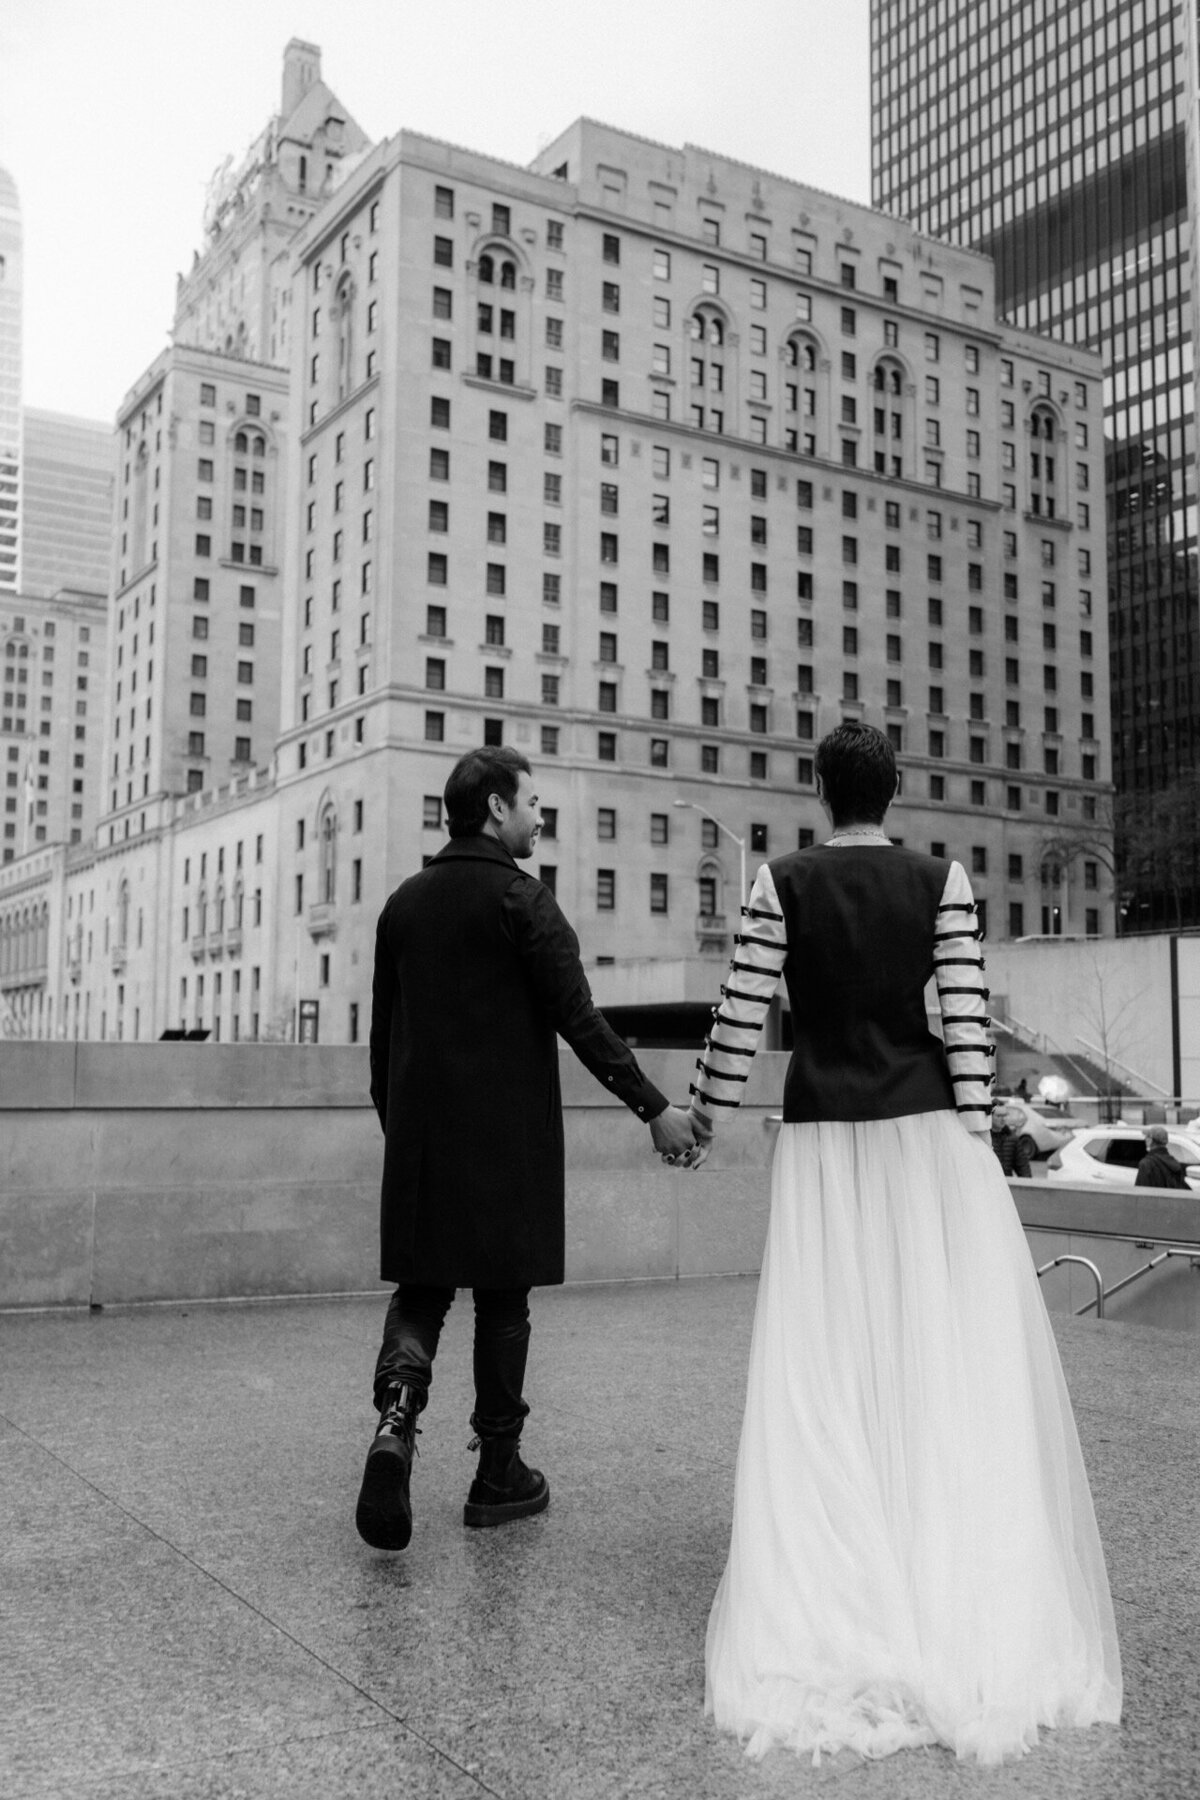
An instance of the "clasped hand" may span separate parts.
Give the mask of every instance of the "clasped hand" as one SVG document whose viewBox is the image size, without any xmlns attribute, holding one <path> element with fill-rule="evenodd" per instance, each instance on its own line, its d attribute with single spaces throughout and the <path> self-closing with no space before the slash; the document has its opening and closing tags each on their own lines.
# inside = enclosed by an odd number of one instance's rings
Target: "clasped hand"
<svg viewBox="0 0 1200 1800">
<path fill-rule="evenodd" d="M 709 1154 L 713 1137 L 711 1125 L 693 1108 L 688 1110 L 670 1105 L 650 1123 L 649 1127 L 654 1147 L 668 1166 L 694 1169 L 701 1166 Z"/>
</svg>

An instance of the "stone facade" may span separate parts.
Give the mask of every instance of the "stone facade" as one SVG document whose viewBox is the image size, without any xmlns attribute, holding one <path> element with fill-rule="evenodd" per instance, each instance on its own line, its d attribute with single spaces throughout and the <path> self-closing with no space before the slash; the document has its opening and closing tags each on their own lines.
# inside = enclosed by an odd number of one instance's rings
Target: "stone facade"
<svg viewBox="0 0 1200 1800">
<path fill-rule="evenodd" d="M 126 398 L 118 416 L 119 453 L 113 596 L 109 607 L 112 650 L 102 840 L 109 844 L 148 828 L 172 795 L 215 786 L 234 772 L 269 763 L 278 727 L 281 541 L 284 529 L 288 388 L 286 372 L 212 352 L 178 346 L 165 351 Z"/>
<path fill-rule="evenodd" d="M 0 829 L 0 862 L 7 864 L 48 844 L 82 845 L 92 837 L 99 810 L 106 665 L 107 613 L 102 596 L 65 591 L 52 598 L 0 595 L 0 762 L 4 771 L 3 825 Z"/>
<path fill-rule="evenodd" d="M 210 179 L 204 215 L 205 244 L 187 275 L 178 277 L 174 341 L 278 366 L 288 363 L 291 290 L 290 248 L 296 232 L 314 215 L 370 147 L 364 133 L 321 77 L 319 48 L 293 38 L 285 49 L 280 108 L 236 165 L 230 156 Z"/>
</svg>

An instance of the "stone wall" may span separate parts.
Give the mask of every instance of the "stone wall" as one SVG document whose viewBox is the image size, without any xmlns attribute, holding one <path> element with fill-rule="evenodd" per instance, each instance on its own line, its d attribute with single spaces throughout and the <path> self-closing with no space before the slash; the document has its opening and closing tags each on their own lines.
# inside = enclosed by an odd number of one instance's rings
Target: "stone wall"
<svg viewBox="0 0 1200 1800">
<path fill-rule="evenodd" d="M 376 1287 L 381 1134 L 367 1095 L 368 1059 L 364 1048 L 189 1044 L 58 1044 L 19 1042 L 0 1045 L 0 1307 L 70 1306 L 368 1291 Z M 667 1169 L 651 1154 L 647 1130 L 564 1050 L 561 1058 L 567 1150 L 567 1278 L 571 1281 L 661 1279 L 757 1271 L 766 1233 L 768 1181 L 787 1057 L 764 1051 L 756 1060 L 746 1102 L 705 1170 L 695 1176 Z M 1200 1198 L 1015 1182 L 1012 1188 L 1036 1264 L 1068 1251 L 1097 1261 L 1108 1285 L 1146 1261 L 1151 1253 L 1120 1238 L 1195 1242 L 1200 1221 Z M 1183 1327 L 1200 1324 L 1200 1279 L 1185 1260 L 1158 1269 L 1110 1305 L 1109 1314 Z M 1092 1279 L 1077 1265 L 1065 1265 L 1042 1282 L 1050 1310 L 1077 1310 L 1093 1297 Z M 687 1052 L 643 1051 L 638 1060 L 665 1093 L 685 1097 L 694 1059 Z"/>
<path fill-rule="evenodd" d="M 383 1140 L 369 1099 L 367 1051 L 360 1048 L 166 1043 L 156 1045 L 16 1042 L 0 1045 L 0 1307 L 368 1290 L 377 1284 L 377 1218 Z M 648 1131 L 564 1050 L 562 1064 L 568 1167 L 568 1279 L 648 1278 L 756 1269 L 767 1215 L 764 1172 L 775 1140 L 767 1116 L 779 1100 L 785 1058 L 760 1056 L 745 1109 L 722 1153 L 724 1179 L 719 1185 L 667 1169 L 650 1154 Z M 665 1092 L 684 1097 L 695 1057 L 684 1052 L 642 1052 L 641 1065 Z"/>
</svg>

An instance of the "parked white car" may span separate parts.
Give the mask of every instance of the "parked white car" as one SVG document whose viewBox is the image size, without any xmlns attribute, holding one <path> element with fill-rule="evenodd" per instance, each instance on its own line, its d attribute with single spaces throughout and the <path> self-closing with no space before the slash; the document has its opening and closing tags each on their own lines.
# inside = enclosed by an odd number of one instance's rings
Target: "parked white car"
<svg viewBox="0 0 1200 1800">
<path fill-rule="evenodd" d="M 1054 1152 L 1049 1161 L 1047 1179 L 1074 1185 L 1094 1183 L 1113 1187 L 1130 1188 L 1135 1185 L 1138 1164 L 1147 1152 L 1145 1130 L 1127 1125 L 1080 1126 L 1062 1148 Z M 1200 1190 L 1200 1139 L 1187 1132 L 1169 1129 L 1167 1149 L 1183 1165 L 1190 1185 Z"/>
<path fill-rule="evenodd" d="M 1014 1117 L 1014 1127 L 1017 1131 L 1023 1153 L 1032 1161 L 1046 1158 L 1069 1142 L 1071 1133 L 1083 1123 L 1079 1118 L 1063 1114 L 1047 1114 L 1030 1102 L 1011 1095 L 997 1096 L 997 1104 L 1003 1103 Z M 1014 1116 L 1018 1113 L 1022 1116 L 1018 1125 Z"/>
</svg>

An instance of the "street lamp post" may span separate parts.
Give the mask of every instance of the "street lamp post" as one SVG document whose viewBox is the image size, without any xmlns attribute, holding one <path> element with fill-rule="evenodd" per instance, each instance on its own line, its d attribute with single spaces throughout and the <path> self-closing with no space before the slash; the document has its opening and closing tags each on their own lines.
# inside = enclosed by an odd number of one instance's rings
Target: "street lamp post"
<svg viewBox="0 0 1200 1800">
<path fill-rule="evenodd" d="M 684 808 L 696 811 L 709 820 L 738 846 L 740 865 L 739 914 L 747 899 L 746 884 L 746 840 L 734 832 L 710 811 L 697 803 L 678 799 L 673 802 L 675 808 Z"/>
</svg>

